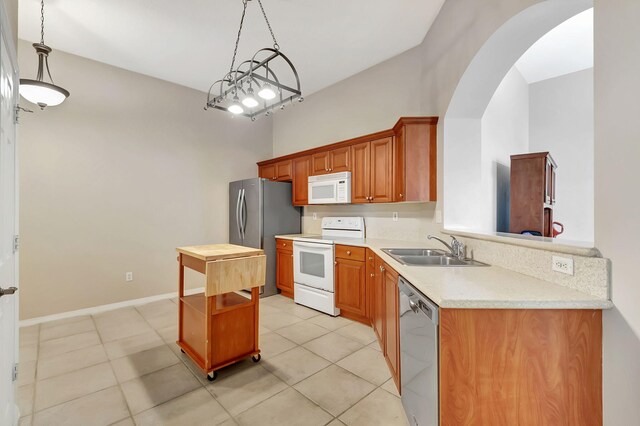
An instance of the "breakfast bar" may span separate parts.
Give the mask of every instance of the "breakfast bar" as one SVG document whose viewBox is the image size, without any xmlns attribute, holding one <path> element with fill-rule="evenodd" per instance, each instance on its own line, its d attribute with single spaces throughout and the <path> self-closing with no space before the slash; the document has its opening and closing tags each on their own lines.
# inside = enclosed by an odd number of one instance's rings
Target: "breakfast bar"
<svg viewBox="0 0 640 426">
<path fill-rule="evenodd" d="M 210 381 L 215 380 L 217 370 L 251 356 L 254 362 L 260 361 L 259 336 L 259 287 L 265 284 L 266 268 L 266 257 L 263 250 L 229 244 L 216 244 L 177 248 L 179 267 L 178 294 L 179 299 L 178 332 L 177 344 L 207 376 Z M 204 293 L 185 295 L 185 267 L 205 275 Z M 240 290 L 250 290 L 250 298 L 241 294 Z"/>
</svg>

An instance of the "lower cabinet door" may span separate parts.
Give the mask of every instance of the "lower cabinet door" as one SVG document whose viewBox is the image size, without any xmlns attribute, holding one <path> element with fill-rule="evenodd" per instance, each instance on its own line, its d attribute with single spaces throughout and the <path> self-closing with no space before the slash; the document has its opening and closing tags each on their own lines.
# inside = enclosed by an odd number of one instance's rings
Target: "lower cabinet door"
<svg viewBox="0 0 640 426">
<path fill-rule="evenodd" d="M 276 287 L 281 290 L 282 294 L 285 296 L 293 298 L 294 292 L 293 267 L 293 255 L 292 251 L 278 250 L 276 252 Z"/>
<path fill-rule="evenodd" d="M 384 263 L 378 256 L 375 256 L 374 265 L 373 290 L 372 307 L 372 323 L 374 331 L 384 351 L 384 309 L 385 311 L 384 302 L 384 275 L 381 268 L 383 267 Z"/>
<path fill-rule="evenodd" d="M 336 259 L 336 266 L 335 280 L 336 292 L 336 305 L 339 309 L 353 313 L 362 316 L 366 316 L 366 277 L 365 279 L 366 266 L 365 262 L 342 259 Z"/>
<path fill-rule="evenodd" d="M 395 382 L 399 390 L 400 386 L 400 361 L 399 328 L 398 287 L 398 275 L 394 270 L 385 265 L 384 271 L 384 305 L 385 309 L 384 316 L 385 323 L 384 350 L 385 356 Z"/>
</svg>

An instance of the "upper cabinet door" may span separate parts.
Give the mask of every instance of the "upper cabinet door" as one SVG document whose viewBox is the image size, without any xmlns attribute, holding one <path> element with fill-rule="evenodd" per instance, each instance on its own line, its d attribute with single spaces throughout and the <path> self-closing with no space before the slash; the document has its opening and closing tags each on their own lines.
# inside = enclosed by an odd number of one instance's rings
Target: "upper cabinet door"
<svg viewBox="0 0 640 426">
<path fill-rule="evenodd" d="M 371 162 L 370 171 L 371 175 L 370 190 L 370 201 L 378 203 L 387 203 L 393 201 L 393 137 L 388 137 L 370 142 L 371 148 Z"/>
<path fill-rule="evenodd" d="M 292 160 L 285 160 L 275 164 L 275 179 L 279 181 L 292 181 Z"/>
<path fill-rule="evenodd" d="M 405 155 L 406 151 L 405 148 L 406 144 L 405 133 L 405 126 L 402 126 L 396 130 L 396 134 L 394 144 L 394 167 L 393 198 L 395 202 L 401 202 L 406 201 L 406 166 Z"/>
<path fill-rule="evenodd" d="M 327 151 L 316 153 L 311 155 L 311 175 L 319 175 L 326 174 L 330 172 L 329 157 L 329 152 Z"/>
<path fill-rule="evenodd" d="M 310 165 L 310 159 L 309 155 L 304 157 L 293 159 L 293 168 L 292 201 L 293 205 L 300 206 L 308 204 L 308 180 Z"/>
<path fill-rule="evenodd" d="M 365 142 L 351 146 L 352 176 L 352 203 L 368 203 L 370 198 L 370 142 Z"/>
<path fill-rule="evenodd" d="M 344 147 L 335 149 L 330 152 L 330 172 L 333 173 L 351 171 L 350 156 L 350 147 Z"/>
<path fill-rule="evenodd" d="M 276 175 L 276 169 L 275 164 L 267 164 L 269 165 L 260 166 L 259 169 L 259 177 L 271 180 L 274 180 Z"/>
<path fill-rule="evenodd" d="M 424 119 L 418 118 L 402 119 L 395 127 L 394 168 L 394 201 L 398 202 L 407 201 L 436 201 L 437 197 L 437 143 L 436 139 L 437 119 L 429 118 Z"/>
</svg>

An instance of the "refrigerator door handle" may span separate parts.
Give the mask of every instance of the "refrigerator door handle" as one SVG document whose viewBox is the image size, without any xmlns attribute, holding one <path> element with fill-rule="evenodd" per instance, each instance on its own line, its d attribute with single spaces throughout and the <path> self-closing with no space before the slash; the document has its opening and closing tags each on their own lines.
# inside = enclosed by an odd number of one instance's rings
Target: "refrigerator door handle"
<svg viewBox="0 0 640 426">
<path fill-rule="evenodd" d="M 238 233 L 239 238 L 242 240 L 242 233 L 240 217 L 240 212 L 242 189 L 239 189 L 238 192 L 236 207 L 236 221 Z"/>
<path fill-rule="evenodd" d="M 243 187 L 242 192 L 242 200 L 240 208 L 241 209 L 240 213 L 241 221 L 242 235 L 243 241 L 245 237 L 246 227 L 247 218 L 248 218 L 246 202 L 245 190 Z"/>
</svg>

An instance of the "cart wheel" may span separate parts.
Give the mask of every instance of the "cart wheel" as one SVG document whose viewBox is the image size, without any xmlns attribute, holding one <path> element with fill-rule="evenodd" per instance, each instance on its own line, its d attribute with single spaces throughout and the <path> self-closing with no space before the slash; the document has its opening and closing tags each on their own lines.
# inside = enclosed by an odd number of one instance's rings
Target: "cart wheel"
<svg viewBox="0 0 640 426">
<path fill-rule="evenodd" d="M 257 363 L 258 362 L 261 360 L 261 354 L 256 354 L 258 355 L 252 356 L 252 358 L 253 362 Z"/>
<path fill-rule="evenodd" d="M 212 373 L 207 374 L 207 377 L 208 381 L 215 381 L 217 377 L 217 371 L 213 371 Z"/>
<path fill-rule="evenodd" d="M 185 353 L 184 349 L 180 349 L 183 354 L 185 354 Z"/>
</svg>

